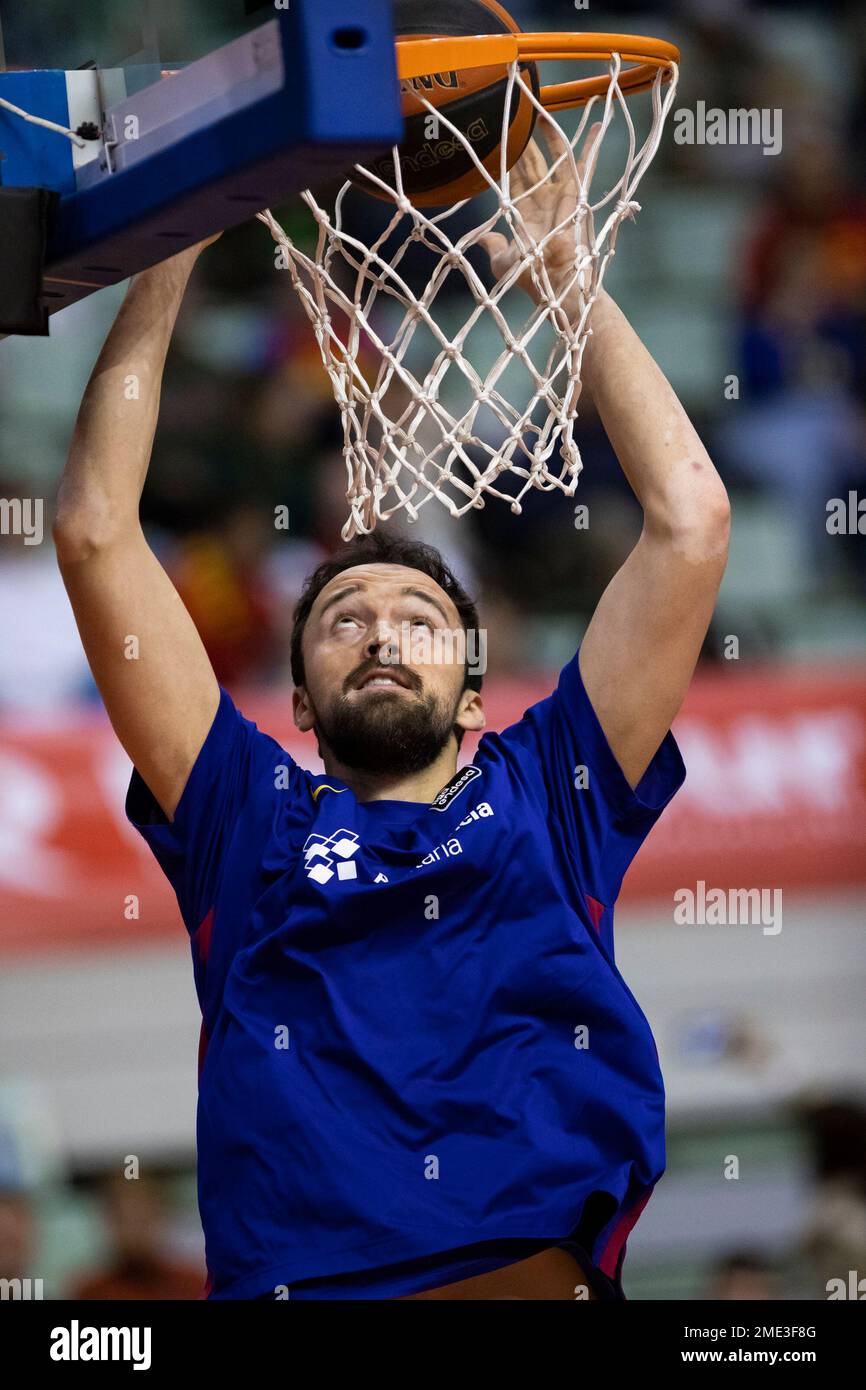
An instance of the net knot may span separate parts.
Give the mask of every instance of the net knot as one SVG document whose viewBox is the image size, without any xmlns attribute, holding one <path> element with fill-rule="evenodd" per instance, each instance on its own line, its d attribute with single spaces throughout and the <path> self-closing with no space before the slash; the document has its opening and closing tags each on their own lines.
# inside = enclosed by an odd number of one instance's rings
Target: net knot
<svg viewBox="0 0 866 1390">
<path fill-rule="evenodd" d="M 641 211 L 641 206 L 636 200 L 619 200 L 616 205 L 616 214 L 620 217 L 627 217 L 633 219 L 635 213 Z"/>
</svg>

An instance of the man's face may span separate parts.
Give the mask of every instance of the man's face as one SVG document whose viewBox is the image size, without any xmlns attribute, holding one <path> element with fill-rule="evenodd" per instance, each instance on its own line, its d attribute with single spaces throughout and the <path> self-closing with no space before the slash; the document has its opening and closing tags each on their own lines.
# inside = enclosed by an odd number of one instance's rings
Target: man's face
<svg viewBox="0 0 866 1390">
<path fill-rule="evenodd" d="M 391 564 L 367 564 L 351 568 L 335 577 L 316 598 L 303 635 L 305 685 L 294 693 L 295 721 L 300 730 L 316 730 L 323 755 L 329 753 L 341 766 L 361 772 L 400 776 L 419 772 L 431 765 L 449 745 L 456 725 L 469 730 L 484 727 L 478 693 L 464 689 L 465 671 L 461 621 L 453 602 L 433 580 L 416 569 Z"/>
</svg>

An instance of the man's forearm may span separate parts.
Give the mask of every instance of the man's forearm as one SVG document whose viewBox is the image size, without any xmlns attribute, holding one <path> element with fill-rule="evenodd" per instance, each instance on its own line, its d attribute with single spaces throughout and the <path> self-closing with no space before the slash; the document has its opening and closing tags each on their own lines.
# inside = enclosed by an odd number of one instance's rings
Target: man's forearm
<svg viewBox="0 0 866 1390">
<path fill-rule="evenodd" d="M 591 393 L 602 422 L 622 468 L 641 505 L 648 523 L 672 530 L 712 522 L 715 511 L 725 511 L 725 490 L 710 458 L 673 389 L 617 305 L 603 292 L 591 310 L 589 335 L 583 358 L 583 381 Z"/>
<path fill-rule="evenodd" d="M 173 329 L 196 254 L 190 250 L 135 277 L 97 361 L 83 397 L 58 497 L 56 528 L 73 527 L 85 520 L 95 536 L 106 536 L 137 523 L 139 503 L 149 463 L 158 416 L 163 372 Z"/>
</svg>

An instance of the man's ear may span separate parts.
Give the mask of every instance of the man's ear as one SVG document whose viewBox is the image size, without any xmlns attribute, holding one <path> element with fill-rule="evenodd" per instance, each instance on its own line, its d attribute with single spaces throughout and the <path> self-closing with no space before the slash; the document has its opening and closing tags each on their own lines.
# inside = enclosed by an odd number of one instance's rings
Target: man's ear
<svg viewBox="0 0 866 1390">
<path fill-rule="evenodd" d="M 292 695 L 293 715 L 295 725 L 302 732 L 308 732 L 314 728 L 314 716 L 305 687 L 301 686 L 295 688 Z"/>
<path fill-rule="evenodd" d="M 469 732 L 478 732 L 486 726 L 486 720 L 483 707 L 483 703 L 480 693 L 467 688 L 462 694 L 455 721 L 458 726 Z"/>
</svg>

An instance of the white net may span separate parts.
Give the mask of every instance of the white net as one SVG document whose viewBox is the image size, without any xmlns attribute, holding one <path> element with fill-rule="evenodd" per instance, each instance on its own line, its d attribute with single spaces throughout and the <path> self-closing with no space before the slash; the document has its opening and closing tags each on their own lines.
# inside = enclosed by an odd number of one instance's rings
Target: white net
<svg viewBox="0 0 866 1390">
<path fill-rule="evenodd" d="M 449 226 L 469 200 L 429 216 L 406 197 L 399 157 L 395 149 L 393 186 L 363 166 L 355 166 L 394 205 L 369 245 L 351 232 L 346 200 L 356 185 L 344 183 L 329 214 L 308 189 L 302 196 L 318 225 L 317 245 L 310 255 L 296 246 L 270 211 L 259 214 L 276 240 L 313 328 L 342 414 L 350 514 L 342 535 L 347 540 L 400 512 L 414 522 L 425 503 L 435 496 L 456 517 L 496 496 L 520 513 L 522 500 L 532 488 L 574 494 L 582 464 L 574 433 L 589 320 L 623 220 L 640 209 L 634 194 L 657 150 L 676 89 L 677 67 L 658 70 L 651 90 L 652 124 L 641 145 L 620 81 L 621 58 L 611 56 L 606 94 L 588 101 L 571 139 L 532 91 L 517 62 L 511 63 L 503 109 L 502 155 L 498 180 L 487 172 L 470 143 L 444 111 L 421 98 L 433 118 L 463 146 L 496 199 L 479 223 L 451 238 Z M 625 121 L 627 150 L 623 175 L 594 203 L 589 196 L 600 148 L 617 110 Z M 510 172 L 506 166 L 508 119 L 518 82 L 538 112 L 531 154 Z M 504 232 L 512 243 L 506 271 L 490 286 L 489 261 L 469 254 L 491 233 Z M 407 255 L 420 244 L 429 254 L 427 283 L 400 273 Z M 461 277 L 465 295 L 442 294 L 451 276 Z M 570 195 L 543 200 L 554 181 Z M 581 162 L 574 151 L 597 125 Z M 527 292 L 535 303 L 527 317 Z"/>
</svg>

